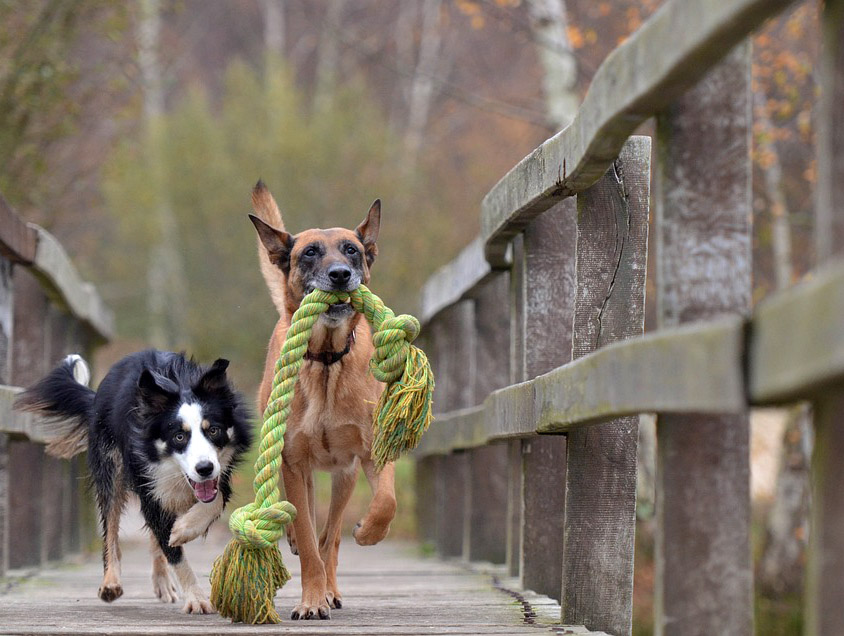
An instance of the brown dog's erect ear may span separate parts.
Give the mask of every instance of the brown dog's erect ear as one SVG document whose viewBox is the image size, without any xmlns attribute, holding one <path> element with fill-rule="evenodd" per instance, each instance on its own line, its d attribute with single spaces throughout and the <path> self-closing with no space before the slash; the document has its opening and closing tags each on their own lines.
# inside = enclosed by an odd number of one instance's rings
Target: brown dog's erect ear
<svg viewBox="0 0 844 636">
<path fill-rule="evenodd" d="M 285 228 L 278 205 L 267 187 L 260 178 L 253 188 L 251 198 L 253 209 L 256 215 L 272 226 L 285 231 Z"/>
<path fill-rule="evenodd" d="M 367 263 L 368 267 L 372 265 L 378 253 L 378 249 L 376 243 L 380 229 L 381 207 L 380 199 L 376 199 L 370 209 L 365 220 L 356 228 L 355 232 L 360 239 L 364 246 Z"/>
<path fill-rule="evenodd" d="M 292 249 L 294 241 L 292 236 L 288 233 L 282 230 L 276 229 L 255 215 L 249 213 L 249 217 L 256 229 L 260 239 L 268 253 L 271 262 L 282 269 L 286 274 L 289 273 L 290 265 L 290 253 Z"/>
</svg>

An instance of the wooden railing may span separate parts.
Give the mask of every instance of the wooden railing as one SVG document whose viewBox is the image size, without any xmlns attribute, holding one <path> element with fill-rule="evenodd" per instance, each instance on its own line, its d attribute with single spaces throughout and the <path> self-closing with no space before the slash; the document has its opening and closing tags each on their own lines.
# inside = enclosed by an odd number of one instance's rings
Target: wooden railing
<svg viewBox="0 0 844 636">
<path fill-rule="evenodd" d="M 82 281 L 64 250 L 52 235 L 36 225 L 25 223 L 0 195 L 0 580 L 12 569 L 34 568 L 88 548 L 96 534 L 96 520 L 85 480 L 87 468 L 82 457 L 66 462 L 46 456 L 43 451 L 44 436 L 38 420 L 30 415 L 13 411 L 12 405 L 19 388 L 37 380 L 68 353 L 80 353 L 89 360 L 94 348 L 107 341 L 113 333 L 113 317 L 91 285 Z"/>
<path fill-rule="evenodd" d="M 563 622 L 618 635 L 631 633 L 638 415 L 657 413 L 655 626 L 658 634 L 749 634 L 753 632 L 753 577 L 750 544 L 748 408 L 810 399 L 815 405 L 814 493 L 805 609 L 807 634 L 844 635 L 844 365 L 844 74 L 844 1 L 828 0 L 825 5 L 817 216 L 819 268 L 809 280 L 766 301 L 751 312 L 750 33 L 790 3 L 783 0 L 671 0 L 601 64 L 575 121 L 523 159 L 484 197 L 480 237 L 426 283 L 421 301 L 426 344 L 438 378 L 434 404 L 439 414 L 416 453 L 419 533 L 444 555 L 504 563 L 524 587 L 560 600 Z M 653 200 L 658 331 L 643 336 L 649 200 Z M 651 139 L 629 135 L 650 117 L 655 117 L 654 192 L 649 193 Z"/>
</svg>

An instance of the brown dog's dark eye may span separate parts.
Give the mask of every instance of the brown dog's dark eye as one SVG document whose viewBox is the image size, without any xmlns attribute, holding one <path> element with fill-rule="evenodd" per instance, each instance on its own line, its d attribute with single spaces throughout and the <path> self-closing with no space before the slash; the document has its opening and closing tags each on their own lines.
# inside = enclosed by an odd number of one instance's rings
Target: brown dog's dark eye
<svg viewBox="0 0 844 636">
<path fill-rule="evenodd" d="M 308 257 L 312 257 L 316 255 L 316 249 L 313 247 L 309 247 L 303 252 L 303 256 Z"/>
<path fill-rule="evenodd" d="M 351 256 L 357 254 L 358 251 L 354 246 L 350 245 L 346 247 L 346 254 Z"/>
</svg>

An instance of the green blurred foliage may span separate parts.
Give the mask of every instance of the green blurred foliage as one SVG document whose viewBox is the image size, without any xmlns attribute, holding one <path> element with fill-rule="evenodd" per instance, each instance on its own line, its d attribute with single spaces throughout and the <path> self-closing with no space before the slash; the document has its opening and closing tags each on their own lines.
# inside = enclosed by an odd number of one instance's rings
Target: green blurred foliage
<svg viewBox="0 0 844 636">
<path fill-rule="evenodd" d="M 402 143 L 390 130 L 361 80 L 348 82 L 323 111 L 309 114 L 290 72 L 278 61 L 266 80 L 243 62 L 234 62 L 227 70 L 223 96 L 210 96 L 195 86 L 154 125 L 164 142 L 155 154 L 150 152 L 151 135 L 123 141 L 107 162 L 103 172 L 103 193 L 115 225 L 114 244 L 103 250 L 103 266 L 110 284 L 125 290 L 110 300 L 117 314 L 119 331 L 125 338 L 145 338 L 147 289 L 144 283 L 150 249 L 159 233 L 152 210 L 159 199 L 168 200 L 178 226 L 178 240 L 188 286 L 185 304 L 187 342 L 179 343 L 203 361 L 228 356 L 249 388 L 258 384 L 271 328 L 278 317 L 259 273 L 254 230 L 247 218 L 251 186 L 262 177 L 280 204 L 287 230 L 295 233 L 310 227 L 355 227 L 365 216 L 373 199 L 383 199 L 379 260 L 374 264 L 372 287 L 395 311 L 414 311 L 419 290 L 434 263 L 441 262 L 466 240 L 450 231 L 448 202 L 426 169 L 408 170 L 402 164 Z M 148 162 L 153 155 L 165 162 L 163 192 L 154 192 L 156 180 Z"/>
<path fill-rule="evenodd" d="M 67 135 L 72 131 L 78 110 L 75 102 L 66 98 L 66 92 L 77 76 L 76 69 L 68 61 L 68 52 L 73 42 L 77 25 L 99 2 L 89 0 L 38 0 L 26 3 L 2 0 L 0 4 L 0 191 L 13 203 L 24 205 L 44 200 L 49 190 L 44 151 L 50 143 Z"/>
</svg>

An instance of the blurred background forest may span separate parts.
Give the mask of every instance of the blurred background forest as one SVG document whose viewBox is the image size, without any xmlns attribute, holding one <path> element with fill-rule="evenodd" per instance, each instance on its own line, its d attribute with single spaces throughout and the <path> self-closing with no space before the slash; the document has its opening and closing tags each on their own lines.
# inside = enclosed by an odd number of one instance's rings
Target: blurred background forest
<svg viewBox="0 0 844 636">
<path fill-rule="evenodd" d="M 379 258 L 373 273 L 373 288 L 397 311 L 414 311 L 421 283 L 477 234 L 480 199 L 503 174 L 533 148 L 569 122 L 603 58 L 660 6 L 656 0 L 33 0 L 0 0 L 0 192 L 23 216 L 53 232 L 117 314 L 118 338 L 101 354 L 100 371 L 122 354 L 148 345 L 187 350 L 205 361 L 221 356 L 232 359 L 236 383 L 249 393 L 257 386 L 275 313 L 258 271 L 254 231 L 246 217 L 251 187 L 260 176 L 278 198 L 288 229 L 357 225 L 376 196 L 384 202 Z M 811 187 L 814 181 L 812 110 L 817 92 L 813 71 L 817 57 L 817 2 L 799 3 L 754 37 L 753 70 L 754 156 L 754 302 L 802 277 L 813 264 Z M 770 472 L 792 470 L 805 483 L 806 418 L 788 420 L 783 457 Z M 777 507 L 776 486 L 760 490 L 760 520 Z M 757 543 L 761 563 L 771 529 L 762 521 Z M 805 540 L 805 521 L 786 530 L 800 546 Z M 795 583 L 771 592 L 771 599 L 797 593 Z M 790 558 L 799 572 L 801 553 Z"/>
</svg>

